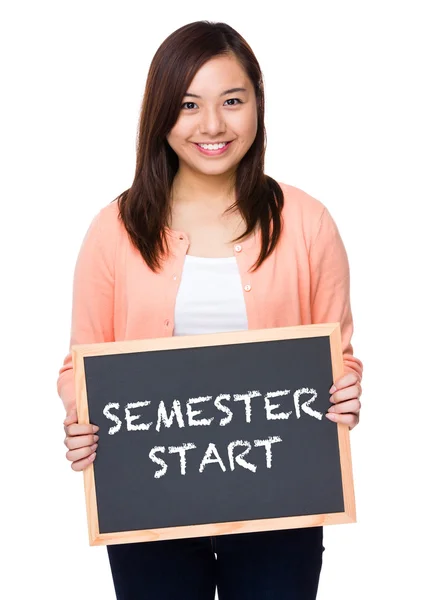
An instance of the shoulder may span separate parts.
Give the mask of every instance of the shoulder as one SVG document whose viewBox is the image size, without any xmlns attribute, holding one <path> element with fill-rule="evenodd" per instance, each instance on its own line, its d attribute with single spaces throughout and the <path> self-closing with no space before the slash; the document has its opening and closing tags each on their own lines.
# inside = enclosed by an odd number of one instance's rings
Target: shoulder
<svg viewBox="0 0 424 600">
<path fill-rule="evenodd" d="M 283 222 L 283 226 L 288 225 L 288 230 L 292 230 L 294 235 L 299 234 L 301 232 L 309 248 L 314 247 L 330 247 L 331 244 L 343 244 L 338 227 L 334 219 L 327 206 L 321 201 L 302 190 L 293 186 L 279 182 L 284 194 L 284 204 L 282 212 Z"/>
<path fill-rule="evenodd" d="M 309 246 L 316 238 L 319 232 L 336 227 L 331 215 L 324 203 L 305 191 L 299 188 L 284 182 L 278 182 L 283 192 L 284 198 L 284 203 L 282 212 L 283 226 L 294 234 L 301 234 Z M 325 235 L 330 234 L 329 230 Z"/>
<path fill-rule="evenodd" d="M 95 216 L 93 220 L 93 223 L 98 230 L 104 232 L 111 233 L 115 230 L 118 230 L 121 226 L 121 222 L 119 218 L 119 209 L 117 200 L 116 199 L 101 208 Z"/>
<path fill-rule="evenodd" d="M 284 201 L 282 212 L 282 219 L 283 231 L 286 235 L 281 238 L 283 239 L 303 242 L 310 252 L 312 247 L 321 246 L 327 246 L 340 236 L 337 226 L 327 207 L 323 202 L 302 189 L 284 182 L 277 182 L 283 191 Z"/>
<path fill-rule="evenodd" d="M 283 217 L 287 215 L 294 218 L 300 218 L 303 220 L 309 220 L 314 222 L 319 221 L 326 210 L 325 205 L 319 200 L 298 187 L 282 182 L 278 182 L 283 192 L 284 200 Z"/>
<path fill-rule="evenodd" d="M 109 260 L 113 259 L 119 242 L 126 231 L 119 217 L 119 209 L 116 199 L 99 210 L 92 219 L 87 230 L 83 241 L 82 248 L 85 254 L 100 255 Z"/>
<path fill-rule="evenodd" d="M 115 199 L 100 209 L 92 220 L 89 230 L 103 247 L 115 246 L 118 239 L 127 232 L 119 216 L 119 208 L 117 200 Z"/>
</svg>

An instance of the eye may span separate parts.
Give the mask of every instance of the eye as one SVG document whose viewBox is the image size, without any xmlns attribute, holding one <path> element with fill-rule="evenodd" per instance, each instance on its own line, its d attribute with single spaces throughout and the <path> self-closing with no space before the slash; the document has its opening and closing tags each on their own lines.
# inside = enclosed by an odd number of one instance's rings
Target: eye
<svg viewBox="0 0 424 600">
<path fill-rule="evenodd" d="M 236 105 L 235 103 L 241 104 L 243 103 L 240 99 L 236 98 L 232 98 L 225 101 L 227 102 L 231 102 L 230 106 L 234 106 Z"/>
<path fill-rule="evenodd" d="M 183 109 L 185 106 L 186 105 L 193 105 L 197 107 L 196 103 L 192 102 L 186 102 L 182 104 L 181 108 Z M 187 107 L 189 111 L 190 110 L 192 109 Z"/>
<path fill-rule="evenodd" d="M 198 108 L 197 104 L 191 101 L 187 101 L 189 102 L 184 102 L 181 107 L 181 109 L 192 110 L 196 108 Z M 227 105 L 231 106 L 235 106 L 238 104 L 243 104 L 243 102 L 238 98 L 231 98 L 225 101 L 225 103 L 231 103 Z"/>
</svg>

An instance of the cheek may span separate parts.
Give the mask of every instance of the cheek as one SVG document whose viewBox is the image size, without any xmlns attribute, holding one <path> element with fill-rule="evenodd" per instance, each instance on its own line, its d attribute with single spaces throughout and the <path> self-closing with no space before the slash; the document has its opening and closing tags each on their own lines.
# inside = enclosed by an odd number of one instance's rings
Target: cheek
<svg viewBox="0 0 424 600">
<path fill-rule="evenodd" d="M 249 138 L 252 144 L 256 136 L 258 127 L 258 124 L 256 114 L 250 126 L 249 133 Z"/>
<path fill-rule="evenodd" d="M 173 146 L 180 144 L 183 139 L 184 132 L 184 128 L 182 123 L 177 121 L 177 122 L 171 130 L 167 138 L 170 145 Z"/>
<path fill-rule="evenodd" d="M 257 113 L 252 111 L 252 113 L 248 115 L 241 116 L 234 124 L 234 129 L 242 140 L 248 143 L 252 143 L 256 135 L 257 129 Z"/>
<path fill-rule="evenodd" d="M 173 149 L 177 154 L 181 152 L 185 147 L 189 146 L 189 142 L 186 141 L 192 135 L 190 130 L 187 124 L 181 123 L 175 125 L 168 136 L 168 142 Z"/>
</svg>

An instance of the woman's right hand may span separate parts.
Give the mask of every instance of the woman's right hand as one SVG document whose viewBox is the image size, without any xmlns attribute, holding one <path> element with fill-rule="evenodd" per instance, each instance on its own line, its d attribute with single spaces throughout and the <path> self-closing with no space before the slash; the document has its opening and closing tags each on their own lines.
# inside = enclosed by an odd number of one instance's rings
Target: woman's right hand
<svg viewBox="0 0 424 600">
<path fill-rule="evenodd" d="M 96 456 L 97 442 L 99 438 L 96 434 L 100 427 L 91 424 L 83 425 L 79 425 L 76 408 L 69 410 L 64 421 L 64 428 L 66 435 L 64 443 L 68 450 L 65 457 L 71 462 L 71 468 L 75 471 L 81 471 L 93 463 Z"/>
</svg>

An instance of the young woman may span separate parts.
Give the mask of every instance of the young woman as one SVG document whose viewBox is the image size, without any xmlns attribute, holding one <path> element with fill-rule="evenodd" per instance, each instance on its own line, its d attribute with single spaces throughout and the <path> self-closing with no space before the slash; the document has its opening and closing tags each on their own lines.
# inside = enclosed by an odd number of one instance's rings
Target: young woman
<svg viewBox="0 0 424 600">
<path fill-rule="evenodd" d="M 338 229 L 324 204 L 297 188 L 278 182 L 264 174 L 265 131 L 264 122 L 264 92 L 260 66 L 246 41 L 230 25 L 201 21 L 179 28 L 162 43 L 154 57 L 149 71 L 141 113 L 135 175 L 131 187 L 96 214 L 83 242 L 75 269 L 71 344 L 88 343 L 340 321 L 345 372 L 330 390 L 332 405 L 326 417 L 353 428 L 359 421 L 362 362 L 353 356 L 348 260 Z M 117 598 L 126 600 L 142 598 L 160 600 L 213 600 L 217 585 L 220 600 L 312 600 L 316 596 L 322 561 L 322 527 L 107 546 Z M 71 354 L 67 355 L 59 374 L 58 389 L 66 410 L 65 424 L 67 457 L 76 472 L 84 469 L 95 460 L 98 426 L 77 424 Z"/>
</svg>

